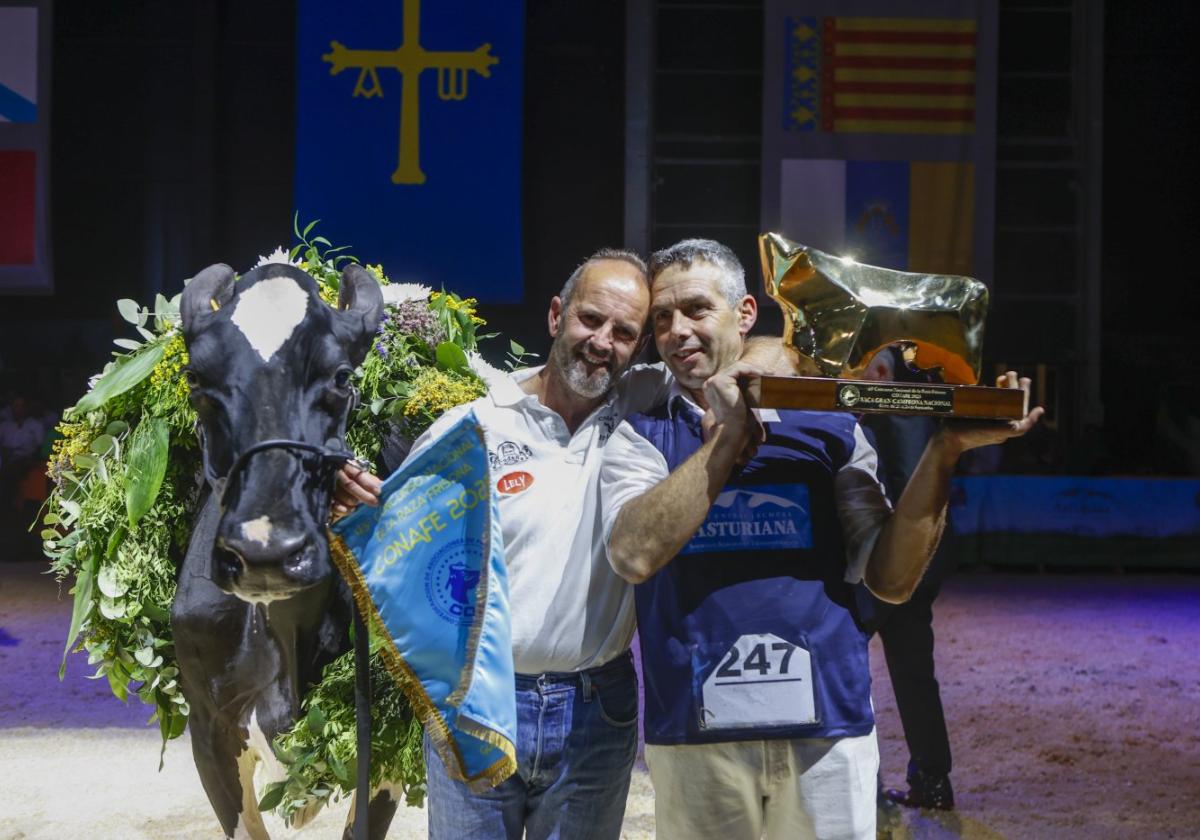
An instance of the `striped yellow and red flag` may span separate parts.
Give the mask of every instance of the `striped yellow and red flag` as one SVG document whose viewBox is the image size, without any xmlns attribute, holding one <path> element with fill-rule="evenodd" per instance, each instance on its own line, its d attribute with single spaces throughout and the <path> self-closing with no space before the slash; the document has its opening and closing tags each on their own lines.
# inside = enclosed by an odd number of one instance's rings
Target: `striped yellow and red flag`
<svg viewBox="0 0 1200 840">
<path fill-rule="evenodd" d="M 820 19 L 819 86 L 819 130 L 828 132 L 902 134 L 923 133 L 946 134 L 970 134 L 974 132 L 977 24 L 976 19 L 851 17 L 828 17 Z"/>
<path fill-rule="evenodd" d="M 844 132 L 966 134 L 974 131 L 976 36 L 975 19 L 933 19 L 838 17 L 823 19 L 822 44 L 822 128 L 827 131 Z"/>
</svg>

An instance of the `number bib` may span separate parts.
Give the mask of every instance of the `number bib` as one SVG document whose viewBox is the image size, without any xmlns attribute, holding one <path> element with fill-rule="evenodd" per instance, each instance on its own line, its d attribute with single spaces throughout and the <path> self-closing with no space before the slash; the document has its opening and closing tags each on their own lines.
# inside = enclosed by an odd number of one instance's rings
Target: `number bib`
<svg viewBox="0 0 1200 840">
<path fill-rule="evenodd" d="M 805 648 L 771 634 L 754 634 L 741 636 L 722 658 L 720 664 L 704 681 L 699 698 L 701 730 L 708 730 L 803 726 L 818 723 L 814 696 L 811 655 Z"/>
</svg>

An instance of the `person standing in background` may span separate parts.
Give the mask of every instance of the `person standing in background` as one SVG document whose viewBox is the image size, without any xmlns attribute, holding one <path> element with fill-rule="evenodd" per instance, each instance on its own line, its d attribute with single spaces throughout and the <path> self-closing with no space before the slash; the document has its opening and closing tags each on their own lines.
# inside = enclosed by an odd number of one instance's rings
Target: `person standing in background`
<svg viewBox="0 0 1200 840">
<path fill-rule="evenodd" d="M 870 602 L 865 623 L 880 635 L 910 758 L 906 775 L 908 790 L 890 789 L 883 791 L 883 797 L 902 806 L 953 810 L 954 800 L 950 779 L 951 753 L 938 682 L 935 675 L 932 605 L 952 564 L 946 533 L 913 596 L 903 604 L 887 604 L 863 592 Z M 938 422 L 929 416 L 866 415 L 859 420 L 879 457 L 878 473 L 890 501 L 895 505 L 907 485 L 926 446 L 938 429 Z M 930 376 L 911 367 L 905 355 L 913 349 L 897 343 L 884 349 L 873 358 L 863 378 L 905 382 L 930 382 Z"/>
</svg>

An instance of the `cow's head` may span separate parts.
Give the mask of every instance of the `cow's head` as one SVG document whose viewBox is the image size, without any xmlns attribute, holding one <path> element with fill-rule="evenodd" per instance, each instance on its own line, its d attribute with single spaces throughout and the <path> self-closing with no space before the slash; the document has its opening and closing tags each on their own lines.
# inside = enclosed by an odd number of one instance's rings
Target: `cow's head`
<svg viewBox="0 0 1200 840">
<path fill-rule="evenodd" d="M 189 357 L 188 374 L 192 404 L 197 410 L 208 475 L 222 490 L 223 505 L 217 531 L 212 578 L 219 587 L 247 601 L 260 602 L 287 598 L 326 579 L 331 573 L 325 529 L 329 505 L 331 471 L 320 468 L 320 457 L 294 448 L 270 448 L 246 457 L 234 477 L 228 474 L 240 455 L 265 440 L 284 439 L 343 450 L 342 438 L 352 398 L 351 373 L 366 355 L 382 314 L 383 300 L 378 283 L 355 264 L 343 271 L 338 310 L 321 301 L 315 279 L 299 269 L 285 264 L 268 264 L 252 270 L 235 283 L 232 268 L 214 264 L 197 275 L 182 294 L 181 315 Z"/>
</svg>

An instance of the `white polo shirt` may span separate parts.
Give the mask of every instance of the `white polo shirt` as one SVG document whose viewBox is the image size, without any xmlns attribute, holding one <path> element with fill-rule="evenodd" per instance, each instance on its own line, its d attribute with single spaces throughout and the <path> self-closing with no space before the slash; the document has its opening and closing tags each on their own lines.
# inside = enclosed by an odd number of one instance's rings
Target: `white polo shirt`
<svg viewBox="0 0 1200 840">
<path fill-rule="evenodd" d="M 569 672 L 600 666 L 628 649 L 636 624 L 631 585 L 615 574 L 607 560 L 601 525 L 599 480 L 605 445 L 626 414 L 649 409 L 666 395 L 671 379 L 664 366 L 634 366 L 605 401 L 571 435 L 562 417 L 522 390 L 520 383 L 538 374 L 540 366 L 492 379 L 488 395 L 447 412 L 416 441 L 409 459 L 472 409 L 484 429 L 499 506 L 509 584 L 515 669 L 518 673 Z"/>
</svg>

